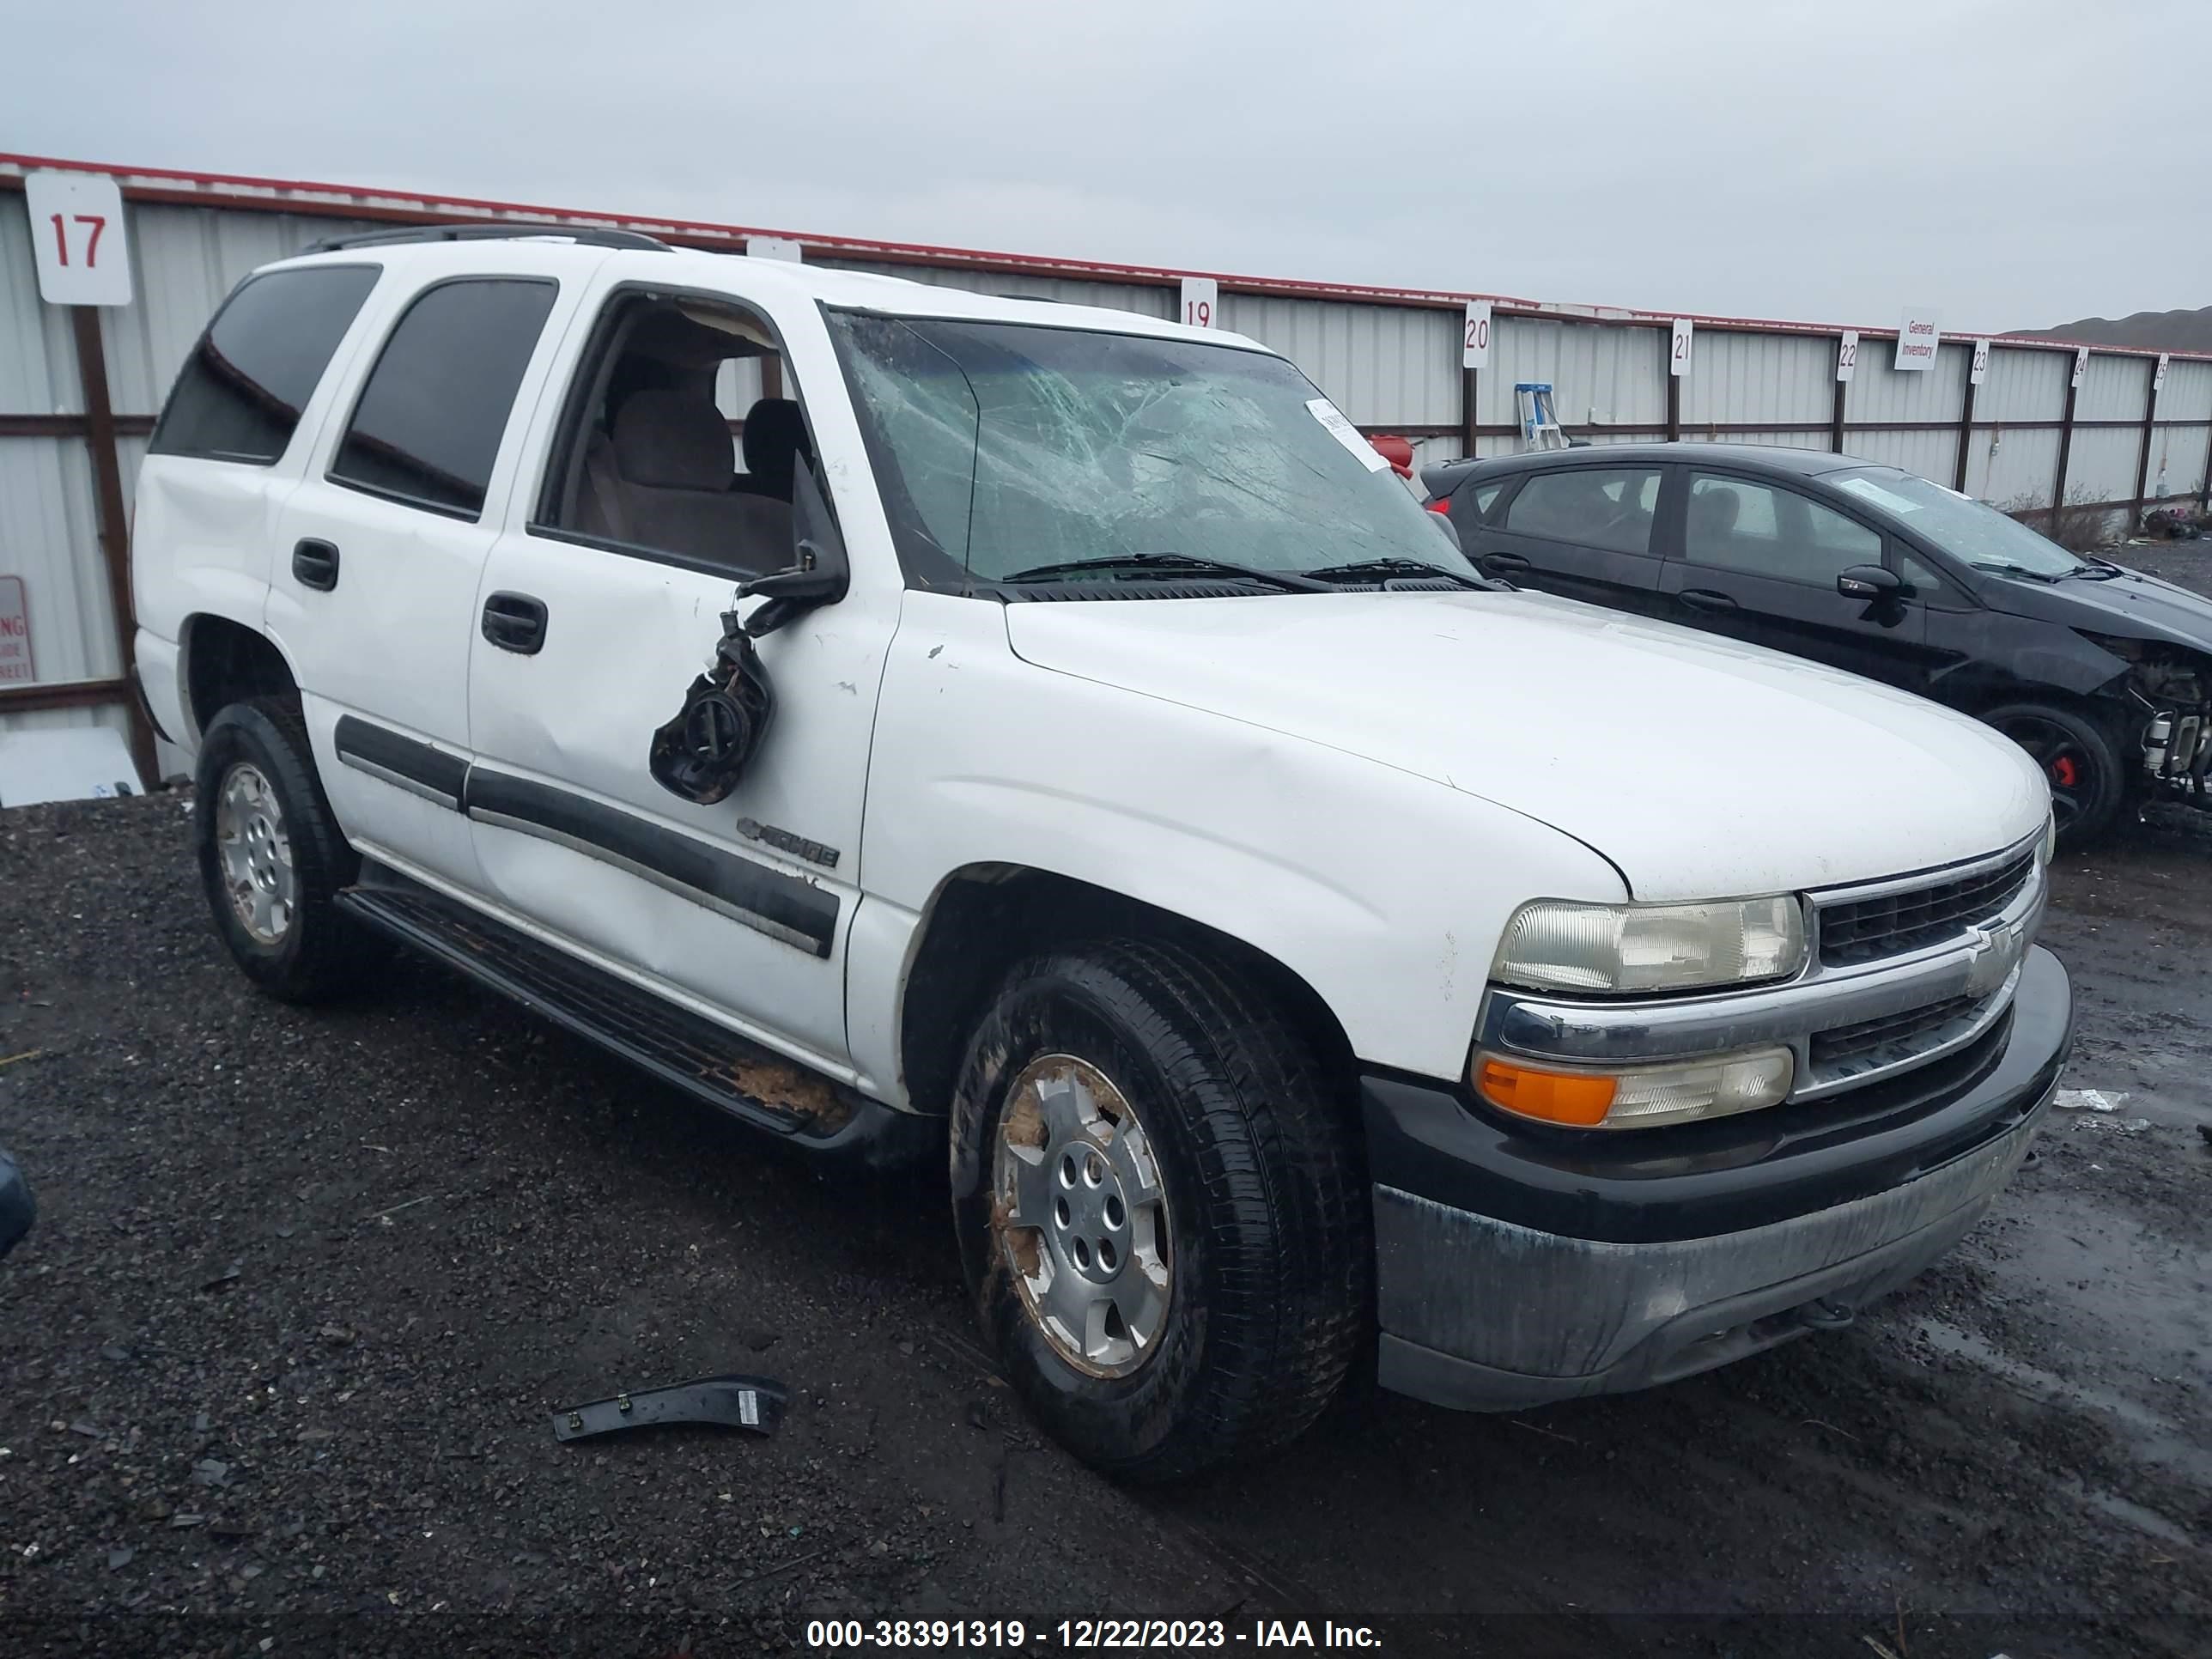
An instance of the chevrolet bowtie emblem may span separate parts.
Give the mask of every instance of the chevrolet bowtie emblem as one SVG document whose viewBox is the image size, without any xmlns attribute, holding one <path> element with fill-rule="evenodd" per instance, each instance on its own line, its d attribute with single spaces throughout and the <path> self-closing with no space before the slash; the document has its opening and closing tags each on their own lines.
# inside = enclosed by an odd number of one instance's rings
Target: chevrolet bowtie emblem
<svg viewBox="0 0 2212 1659">
<path fill-rule="evenodd" d="M 1970 930 L 1970 943 L 1973 953 L 1968 973 L 1967 994 L 1979 998 L 2000 988 L 2010 976 L 2022 955 L 2022 930 L 2016 923 L 1991 927 L 1977 926 Z"/>
</svg>

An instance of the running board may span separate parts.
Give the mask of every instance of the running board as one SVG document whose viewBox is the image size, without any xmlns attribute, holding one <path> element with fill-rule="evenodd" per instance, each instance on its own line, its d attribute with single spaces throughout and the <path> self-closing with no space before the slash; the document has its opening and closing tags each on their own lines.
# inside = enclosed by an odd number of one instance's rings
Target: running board
<svg viewBox="0 0 2212 1659">
<path fill-rule="evenodd" d="M 337 895 L 337 905 L 369 927 L 435 958 L 698 1100 L 807 1153 L 877 1170 L 901 1167 L 933 1151 L 941 1158 L 945 1131 L 942 1121 L 896 1109 L 865 1097 L 711 1021 L 369 860 L 361 882 Z"/>
</svg>

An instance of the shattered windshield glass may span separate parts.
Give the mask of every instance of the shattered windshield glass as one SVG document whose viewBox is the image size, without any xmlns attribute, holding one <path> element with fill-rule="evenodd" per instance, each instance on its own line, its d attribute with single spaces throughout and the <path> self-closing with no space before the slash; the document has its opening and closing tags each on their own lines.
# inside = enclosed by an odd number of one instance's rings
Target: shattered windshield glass
<svg viewBox="0 0 2212 1659">
<path fill-rule="evenodd" d="M 1825 474 L 1822 480 L 1851 494 L 1923 534 L 1944 551 L 1978 569 L 2051 579 L 2069 575 L 2088 568 L 2084 560 L 2000 511 L 1921 477 L 1894 468 L 1861 467 L 1848 472 Z"/>
<path fill-rule="evenodd" d="M 1000 580 L 1061 567 L 1187 559 L 1289 574 L 1374 562 L 1426 567 L 1465 580 L 1471 566 L 1341 416 L 1285 360 L 1249 349 L 1074 329 L 885 317 L 832 311 L 830 321 L 906 565 L 935 586 Z"/>
</svg>

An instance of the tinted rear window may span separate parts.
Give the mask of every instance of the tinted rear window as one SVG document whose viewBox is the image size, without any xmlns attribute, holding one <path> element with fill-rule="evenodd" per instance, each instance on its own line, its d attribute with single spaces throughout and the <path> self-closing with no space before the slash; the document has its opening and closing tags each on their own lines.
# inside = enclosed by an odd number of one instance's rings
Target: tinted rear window
<svg viewBox="0 0 2212 1659">
<path fill-rule="evenodd" d="M 381 273 L 378 266 L 344 266 L 287 270 L 252 278 L 233 293 L 204 334 L 181 371 L 150 442 L 151 453 L 263 465 L 279 460 L 337 346 Z"/>
<path fill-rule="evenodd" d="M 337 482 L 454 516 L 478 517 L 518 388 L 558 290 L 550 280 L 489 278 L 449 282 L 430 289 L 413 301 L 389 337 L 363 388 L 328 476 Z"/>
</svg>

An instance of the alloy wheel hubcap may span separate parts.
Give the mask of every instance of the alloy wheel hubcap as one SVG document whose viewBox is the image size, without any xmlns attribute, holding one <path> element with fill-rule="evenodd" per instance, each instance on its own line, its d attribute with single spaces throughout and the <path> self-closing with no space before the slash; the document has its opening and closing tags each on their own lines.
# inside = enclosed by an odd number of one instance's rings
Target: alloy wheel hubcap
<svg viewBox="0 0 2212 1659">
<path fill-rule="evenodd" d="M 215 839 L 227 892 L 240 924 L 255 940 L 264 945 L 280 944 L 290 928 L 296 903 L 296 880 L 281 807 L 265 776 L 251 763 L 240 762 L 228 768 L 218 787 L 215 814 Z"/>
<path fill-rule="evenodd" d="M 2088 798 L 2100 792 L 2103 785 L 2094 760 L 2063 728 L 2031 716 L 2011 720 L 2002 729 L 2033 757 L 2043 769 L 2052 793 L 2054 812 L 2062 829 L 2069 825 L 2085 811 Z"/>
<path fill-rule="evenodd" d="M 1087 1374 L 1110 1378 L 1132 1374 L 1155 1352 L 1170 1303 L 1170 1227 L 1166 1196 L 1147 1136 L 1124 1096 L 1095 1066 L 1073 1056 L 1053 1054 L 1033 1061 L 1014 1082 L 1000 1119 L 994 1167 L 994 1227 L 1002 1262 L 1019 1290 L 1024 1308 L 1060 1357 Z"/>
</svg>

